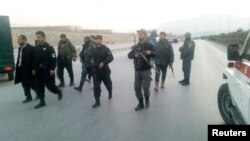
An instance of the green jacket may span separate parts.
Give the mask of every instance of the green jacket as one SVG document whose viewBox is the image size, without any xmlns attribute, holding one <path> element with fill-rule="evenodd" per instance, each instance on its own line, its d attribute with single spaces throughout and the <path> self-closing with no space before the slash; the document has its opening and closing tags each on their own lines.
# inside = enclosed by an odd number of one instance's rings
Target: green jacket
<svg viewBox="0 0 250 141">
<path fill-rule="evenodd" d="M 65 42 L 63 42 L 60 40 L 58 44 L 58 55 L 59 59 L 61 57 L 68 57 L 66 58 L 72 60 L 73 57 L 77 58 L 75 57 L 77 57 L 77 53 L 75 47 L 70 41 L 68 38 Z"/>
</svg>

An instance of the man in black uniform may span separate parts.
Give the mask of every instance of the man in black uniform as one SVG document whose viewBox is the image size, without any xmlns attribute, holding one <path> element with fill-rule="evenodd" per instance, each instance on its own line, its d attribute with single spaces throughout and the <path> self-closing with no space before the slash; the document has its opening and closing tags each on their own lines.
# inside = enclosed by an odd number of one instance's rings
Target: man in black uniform
<svg viewBox="0 0 250 141">
<path fill-rule="evenodd" d="M 36 36 L 38 44 L 35 49 L 34 54 L 34 58 L 32 74 L 35 75 L 36 81 L 36 87 L 38 96 L 40 100 L 39 104 L 36 107 L 35 105 L 35 109 L 40 108 L 46 106 L 45 99 L 44 101 L 45 95 L 45 86 L 52 92 L 58 95 L 58 100 L 61 100 L 62 98 L 62 92 L 55 84 L 55 74 L 56 60 L 56 56 L 54 48 L 47 43 L 46 40 L 45 33 L 42 31 L 37 31 L 36 34 Z"/>
<path fill-rule="evenodd" d="M 31 90 L 31 88 L 34 89 L 34 78 L 32 75 L 32 69 L 33 53 L 34 47 L 27 42 L 27 39 L 25 35 L 22 35 L 18 36 L 18 43 L 20 46 L 18 49 L 18 54 L 16 66 L 15 84 L 17 84 L 21 82 L 26 98 L 23 102 L 24 103 L 26 103 L 32 101 Z"/>
<path fill-rule="evenodd" d="M 81 61 L 82 65 L 82 71 L 81 78 L 80 82 L 79 87 L 75 87 L 74 89 L 80 92 L 82 92 L 82 88 L 85 82 L 86 78 L 88 74 L 91 75 L 92 75 L 93 69 L 93 52 L 94 48 L 91 43 L 91 38 L 88 36 L 87 35 L 84 39 L 84 43 L 81 51 L 79 56 L 80 56 Z"/>
<path fill-rule="evenodd" d="M 90 37 L 90 43 L 93 48 L 95 47 L 94 37 L 96 36 L 92 35 Z M 89 82 L 90 84 L 91 82 L 91 78 L 93 74 L 90 72 L 88 72 L 88 77 L 87 75 L 88 79 L 85 80 Z"/>
<path fill-rule="evenodd" d="M 109 93 L 109 99 L 113 98 L 112 97 L 112 83 L 110 75 L 111 75 L 111 71 L 109 67 L 109 63 L 113 61 L 114 58 L 113 57 L 112 53 L 109 48 L 102 44 L 102 37 L 101 35 L 97 35 L 95 38 L 95 44 L 96 46 L 93 53 L 94 61 L 93 77 L 94 83 L 94 91 L 95 103 L 93 106 L 93 108 L 99 107 L 100 105 L 101 86 L 100 86 L 102 81 L 103 81 Z"/>
<path fill-rule="evenodd" d="M 144 91 L 144 96 L 146 103 L 146 108 L 150 107 L 149 106 L 150 89 L 151 79 L 151 61 L 150 61 L 152 57 L 155 57 L 155 53 L 153 45 L 148 41 L 147 31 L 143 29 L 137 31 L 139 36 L 139 43 L 133 47 L 133 49 L 129 52 L 128 57 L 130 59 L 134 59 L 135 75 L 134 89 L 136 94 L 137 100 L 138 98 L 139 103 L 135 109 L 136 111 L 140 110 L 144 108 L 144 104 L 143 99 L 142 88 Z"/>
</svg>

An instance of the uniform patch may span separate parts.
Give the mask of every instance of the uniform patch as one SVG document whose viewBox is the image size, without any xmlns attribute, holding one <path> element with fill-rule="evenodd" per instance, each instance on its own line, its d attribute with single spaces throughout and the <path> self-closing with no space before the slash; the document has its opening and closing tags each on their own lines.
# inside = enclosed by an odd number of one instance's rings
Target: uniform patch
<svg viewBox="0 0 250 141">
<path fill-rule="evenodd" d="M 55 53 L 53 53 L 52 56 L 54 59 L 56 57 Z"/>
</svg>

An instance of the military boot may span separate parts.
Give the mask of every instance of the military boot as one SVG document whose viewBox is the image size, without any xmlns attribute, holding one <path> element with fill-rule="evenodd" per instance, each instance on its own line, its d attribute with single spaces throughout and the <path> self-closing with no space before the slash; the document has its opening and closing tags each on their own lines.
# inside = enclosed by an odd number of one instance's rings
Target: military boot
<svg viewBox="0 0 250 141">
<path fill-rule="evenodd" d="M 63 79 L 62 82 L 61 80 L 58 86 L 59 88 L 60 86 L 60 88 L 65 86 L 65 83 Z"/>
<path fill-rule="evenodd" d="M 112 99 L 112 92 L 109 92 L 109 97 L 107 98 Z"/>
<path fill-rule="evenodd" d="M 46 106 L 46 104 L 44 100 L 45 99 L 41 99 L 38 105 L 37 105 L 33 108 L 38 109 Z"/>
<path fill-rule="evenodd" d="M 62 99 L 63 95 L 61 90 L 59 88 L 58 94 L 57 92 L 58 96 L 58 100 L 60 101 Z"/>
<path fill-rule="evenodd" d="M 179 81 L 180 84 L 184 82 L 186 80 L 184 79 Z"/>
<path fill-rule="evenodd" d="M 140 102 L 138 104 L 136 108 L 135 106 L 135 111 L 138 111 L 143 109 L 144 107 L 143 99 L 138 101 Z"/>
<path fill-rule="evenodd" d="M 184 86 L 190 85 L 190 84 L 189 80 L 185 80 L 185 81 L 181 83 L 183 87 Z"/>
<path fill-rule="evenodd" d="M 96 101 L 92 107 L 95 108 L 99 107 L 100 105 L 100 98 L 95 98 Z"/>
<path fill-rule="evenodd" d="M 150 104 L 149 99 L 149 97 L 146 97 L 145 100 L 145 104 L 146 108 L 149 108 Z"/>
<path fill-rule="evenodd" d="M 23 103 L 27 103 L 32 101 L 32 97 L 25 97 L 27 98 L 23 101 L 21 102 Z"/>
<path fill-rule="evenodd" d="M 80 87 L 74 87 L 75 90 L 80 92 L 81 93 L 82 92 L 82 88 Z"/>
</svg>

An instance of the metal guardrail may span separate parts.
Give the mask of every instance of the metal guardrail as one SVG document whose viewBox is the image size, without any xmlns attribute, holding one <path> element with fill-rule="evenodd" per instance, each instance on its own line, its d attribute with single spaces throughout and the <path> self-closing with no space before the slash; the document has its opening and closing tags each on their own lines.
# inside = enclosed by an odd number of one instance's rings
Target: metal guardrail
<svg viewBox="0 0 250 141">
<path fill-rule="evenodd" d="M 243 45 L 245 40 L 241 38 L 212 38 L 214 39 L 209 39 L 210 41 L 217 42 L 218 43 L 227 45 L 233 43 Z"/>
</svg>

